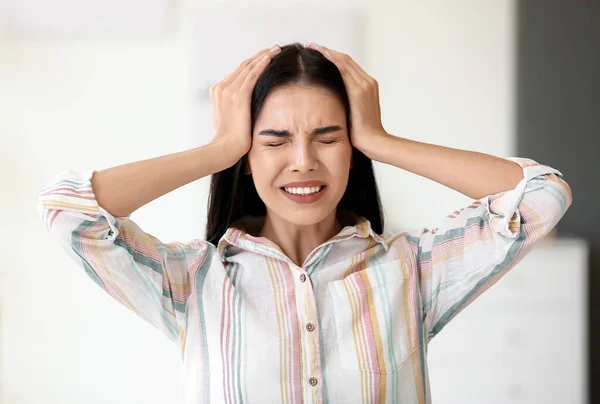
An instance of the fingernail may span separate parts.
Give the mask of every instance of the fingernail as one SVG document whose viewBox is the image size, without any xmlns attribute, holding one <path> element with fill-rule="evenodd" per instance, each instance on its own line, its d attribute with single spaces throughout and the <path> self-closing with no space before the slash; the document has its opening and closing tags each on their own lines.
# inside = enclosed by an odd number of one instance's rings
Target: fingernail
<svg viewBox="0 0 600 404">
<path fill-rule="evenodd" d="M 269 49 L 271 50 L 269 51 L 274 52 L 279 51 L 281 50 L 279 46 L 277 45 L 275 45 Z"/>
</svg>

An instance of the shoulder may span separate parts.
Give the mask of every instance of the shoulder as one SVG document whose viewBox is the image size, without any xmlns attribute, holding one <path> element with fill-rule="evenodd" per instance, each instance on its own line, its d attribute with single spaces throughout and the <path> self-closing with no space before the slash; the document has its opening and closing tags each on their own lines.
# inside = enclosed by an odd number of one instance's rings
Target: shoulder
<svg viewBox="0 0 600 404">
<path fill-rule="evenodd" d="M 418 250 L 422 237 L 427 234 L 433 232 L 437 229 L 432 230 L 422 227 L 420 228 L 407 228 L 399 230 L 386 230 L 380 235 L 385 241 L 390 248 L 414 250 Z"/>
</svg>

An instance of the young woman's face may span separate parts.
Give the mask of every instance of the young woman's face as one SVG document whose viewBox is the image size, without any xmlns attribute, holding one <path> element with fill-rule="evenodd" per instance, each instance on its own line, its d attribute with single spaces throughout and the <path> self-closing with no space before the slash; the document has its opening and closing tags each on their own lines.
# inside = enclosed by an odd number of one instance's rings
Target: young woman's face
<svg viewBox="0 0 600 404">
<path fill-rule="evenodd" d="M 346 113 L 340 101 L 326 89 L 299 85 L 293 85 L 276 89 L 268 95 L 255 124 L 251 149 L 248 154 L 248 162 L 255 186 L 268 211 L 289 222 L 300 225 L 307 225 L 320 222 L 335 210 L 346 189 L 351 165 L 352 148 L 346 126 Z M 309 189 L 291 185 L 295 189 L 283 188 L 292 182 L 314 181 L 325 186 L 315 195 L 288 194 L 317 190 L 306 183 Z"/>
</svg>

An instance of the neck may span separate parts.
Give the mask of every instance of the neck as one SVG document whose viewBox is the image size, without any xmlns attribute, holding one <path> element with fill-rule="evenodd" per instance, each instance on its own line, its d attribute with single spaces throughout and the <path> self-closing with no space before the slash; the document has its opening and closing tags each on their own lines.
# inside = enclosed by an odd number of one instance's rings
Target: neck
<svg viewBox="0 0 600 404">
<path fill-rule="evenodd" d="M 300 225 L 289 222 L 273 214 L 267 213 L 262 228 L 260 229 L 259 236 L 264 237 L 275 243 L 292 261 L 296 265 L 301 267 L 310 253 L 316 248 L 336 235 L 341 231 L 344 226 L 348 224 L 348 218 L 336 215 L 335 209 L 331 214 L 321 221 L 310 225 Z"/>
</svg>

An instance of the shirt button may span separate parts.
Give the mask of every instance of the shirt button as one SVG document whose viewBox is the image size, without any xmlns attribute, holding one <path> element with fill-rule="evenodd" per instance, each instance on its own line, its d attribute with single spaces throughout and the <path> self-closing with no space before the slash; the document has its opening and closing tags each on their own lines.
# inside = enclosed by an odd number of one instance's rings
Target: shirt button
<svg viewBox="0 0 600 404">
<path fill-rule="evenodd" d="M 312 386 L 318 385 L 317 384 L 318 382 L 316 378 L 315 377 L 311 377 L 309 380 L 309 384 Z"/>
<path fill-rule="evenodd" d="M 310 332 L 312 332 L 315 328 L 314 324 L 310 323 L 309 322 L 306 326 L 306 329 Z"/>
<path fill-rule="evenodd" d="M 306 275 L 305 274 L 301 274 L 300 277 L 301 282 L 305 282 L 306 278 Z"/>
</svg>

